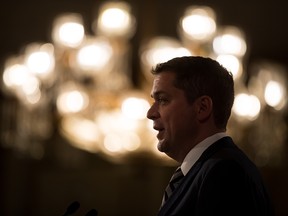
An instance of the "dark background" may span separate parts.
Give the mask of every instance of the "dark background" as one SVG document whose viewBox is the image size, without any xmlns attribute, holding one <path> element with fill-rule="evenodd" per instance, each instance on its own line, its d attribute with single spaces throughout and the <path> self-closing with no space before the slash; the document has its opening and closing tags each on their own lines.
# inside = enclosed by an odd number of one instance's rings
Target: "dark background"
<svg viewBox="0 0 288 216">
<path fill-rule="evenodd" d="M 174 168 L 160 163 L 152 159 L 147 155 L 141 155 L 128 162 L 120 164 L 113 163 L 98 155 L 78 150 L 69 145 L 55 130 L 52 137 L 44 143 L 46 149 L 44 157 L 40 160 L 28 157 L 10 148 L 0 146 L 0 215 L 6 216 L 35 215 L 61 215 L 72 201 L 77 200 L 82 204 L 78 215 L 84 215 L 90 208 L 97 208 L 101 215 L 155 215 L 159 206 L 163 190 Z M 140 72 L 138 50 L 141 42 L 154 36 L 163 35 L 177 37 L 177 24 L 186 7 L 190 5 L 205 5 L 212 6 L 216 13 L 218 25 L 234 25 L 244 29 L 248 46 L 247 61 L 247 73 L 249 73 L 249 64 L 264 59 L 276 62 L 288 67 L 287 41 L 288 35 L 288 0 L 252 0 L 246 1 L 216 0 L 179 0 L 175 1 L 163 0 L 130 0 L 137 22 L 137 32 L 131 40 L 133 55 L 132 67 L 135 85 L 139 82 L 136 77 Z M 35 0 L 5 0 L 0 2 L 0 52 L 1 70 L 3 70 L 3 61 L 12 54 L 17 54 L 27 44 L 33 42 L 50 42 L 50 35 L 53 18 L 57 15 L 67 12 L 78 12 L 84 17 L 87 32 L 91 32 L 91 24 L 96 13 L 98 6 L 105 0 L 51 0 L 47 1 Z M 276 216 L 288 216 L 287 202 L 288 198 L 288 170 L 285 158 L 281 165 L 271 167 L 267 166 L 260 168 L 276 209 Z M 1 107 L 12 100 L 2 93 L 1 93 Z"/>
</svg>

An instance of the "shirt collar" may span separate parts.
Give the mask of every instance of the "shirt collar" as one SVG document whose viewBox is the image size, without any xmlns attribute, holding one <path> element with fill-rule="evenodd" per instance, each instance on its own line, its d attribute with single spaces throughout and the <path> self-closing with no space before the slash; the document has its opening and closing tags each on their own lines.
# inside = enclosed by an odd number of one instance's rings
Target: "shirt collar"
<svg viewBox="0 0 288 216">
<path fill-rule="evenodd" d="M 191 168 L 200 157 L 205 150 L 211 145 L 220 139 L 227 136 L 225 132 L 220 132 L 222 133 L 217 133 L 209 137 L 208 137 L 199 143 L 194 147 L 189 152 L 184 159 L 183 163 L 181 165 L 181 169 L 184 175 L 184 176 L 188 173 Z"/>
</svg>

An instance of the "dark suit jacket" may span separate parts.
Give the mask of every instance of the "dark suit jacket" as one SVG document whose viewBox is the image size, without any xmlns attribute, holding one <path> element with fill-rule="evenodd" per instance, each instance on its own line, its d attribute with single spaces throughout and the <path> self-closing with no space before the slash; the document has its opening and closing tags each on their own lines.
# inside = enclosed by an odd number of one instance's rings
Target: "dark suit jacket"
<svg viewBox="0 0 288 216">
<path fill-rule="evenodd" d="M 230 137 L 224 137 L 213 144 L 207 149 L 204 152 L 187 174 L 183 179 L 180 184 L 159 211 L 158 216 L 173 216 L 210 216 L 214 215 L 221 216 L 265 216 L 272 215 L 272 210 L 269 199 L 264 186 L 260 175 L 256 167 L 240 149 L 235 145 Z"/>
</svg>

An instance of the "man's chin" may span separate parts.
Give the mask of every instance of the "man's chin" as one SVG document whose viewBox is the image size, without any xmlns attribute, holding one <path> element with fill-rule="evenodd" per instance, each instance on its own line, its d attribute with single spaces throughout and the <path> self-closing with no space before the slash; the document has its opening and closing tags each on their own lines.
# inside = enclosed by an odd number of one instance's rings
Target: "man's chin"
<svg viewBox="0 0 288 216">
<path fill-rule="evenodd" d="M 158 151 L 165 153 L 167 150 L 167 149 L 164 142 L 162 141 L 164 140 L 158 142 L 157 147 Z"/>
</svg>

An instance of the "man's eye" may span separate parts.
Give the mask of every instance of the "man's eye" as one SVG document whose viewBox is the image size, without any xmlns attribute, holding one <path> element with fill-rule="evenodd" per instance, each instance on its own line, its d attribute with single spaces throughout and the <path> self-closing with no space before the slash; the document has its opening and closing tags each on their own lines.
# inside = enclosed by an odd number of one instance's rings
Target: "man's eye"
<svg viewBox="0 0 288 216">
<path fill-rule="evenodd" d="M 160 97 L 160 98 L 157 99 L 157 102 L 161 104 L 164 104 L 168 102 L 169 101 L 165 98 Z"/>
</svg>

